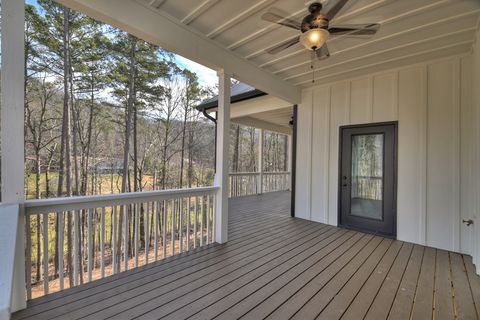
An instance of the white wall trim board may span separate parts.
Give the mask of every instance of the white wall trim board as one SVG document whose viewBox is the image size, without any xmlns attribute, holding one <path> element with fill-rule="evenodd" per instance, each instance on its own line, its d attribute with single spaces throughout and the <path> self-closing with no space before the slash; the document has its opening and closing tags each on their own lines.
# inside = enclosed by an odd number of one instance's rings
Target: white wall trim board
<svg viewBox="0 0 480 320">
<path fill-rule="evenodd" d="M 460 200 L 460 193 L 461 189 L 460 184 L 460 176 L 461 172 L 460 163 L 461 148 L 460 133 L 460 127 L 461 95 L 461 74 L 462 72 L 460 62 L 460 58 L 456 57 L 454 60 L 454 75 L 455 79 L 454 82 L 456 86 L 455 90 L 453 92 L 453 99 L 452 103 L 453 109 L 452 125 L 454 129 L 453 131 L 454 135 L 453 140 L 453 160 L 452 173 L 454 181 L 454 192 L 453 199 L 454 203 L 453 206 L 456 210 L 454 211 L 453 228 L 453 246 L 455 251 L 460 251 L 460 242 L 461 238 L 460 231 L 461 211 Z"/>
<path fill-rule="evenodd" d="M 426 199 L 427 189 L 427 175 L 426 170 L 428 159 L 427 149 L 428 127 L 428 85 L 427 87 L 428 71 L 427 64 L 421 65 L 421 89 L 420 130 L 420 147 L 419 151 L 420 155 L 419 159 L 420 177 L 420 191 L 419 212 L 420 216 L 419 231 L 420 244 L 426 245 L 427 241 L 427 217 L 428 207 Z"/>
</svg>

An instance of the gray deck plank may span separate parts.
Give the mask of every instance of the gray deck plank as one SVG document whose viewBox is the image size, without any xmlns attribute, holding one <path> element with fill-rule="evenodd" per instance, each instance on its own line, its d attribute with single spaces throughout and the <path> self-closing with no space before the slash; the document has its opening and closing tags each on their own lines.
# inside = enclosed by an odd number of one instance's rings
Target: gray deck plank
<svg viewBox="0 0 480 320">
<path fill-rule="evenodd" d="M 455 317 L 454 310 L 453 302 L 452 281 L 450 270 L 450 261 L 448 252 L 441 250 L 437 250 L 436 266 L 435 271 L 434 312 L 434 319 L 442 320 L 445 319 L 451 319 Z"/>
<path fill-rule="evenodd" d="M 223 247 L 224 250 L 215 250 L 210 253 L 205 255 L 200 255 L 197 259 L 194 255 L 189 257 L 182 264 L 174 262 L 180 262 L 184 260 L 179 261 L 173 260 L 173 265 L 166 265 L 169 267 L 165 270 L 160 270 L 164 265 L 159 265 L 159 268 L 151 269 L 146 269 L 143 273 L 133 272 L 131 276 L 128 272 L 123 274 L 123 277 L 117 277 L 117 279 L 109 280 L 109 287 L 101 287 L 100 290 L 95 290 L 94 296 L 90 290 L 84 290 L 75 295 L 75 299 L 70 299 L 70 296 L 63 297 L 46 304 L 37 305 L 18 315 L 21 316 L 37 314 L 57 307 L 67 307 L 69 312 L 77 309 L 71 303 L 77 304 L 82 303 L 89 305 L 92 301 L 96 302 L 106 297 L 110 297 L 109 291 L 113 289 L 117 292 L 121 291 L 120 286 L 131 288 L 130 284 L 134 287 L 138 287 L 143 283 L 153 281 L 149 276 L 154 275 L 156 277 L 169 275 L 168 271 L 177 271 L 182 270 L 186 267 L 198 266 L 200 264 L 216 258 L 225 257 L 232 254 L 240 254 L 252 247 L 258 247 L 257 241 L 268 240 L 272 240 L 272 237 L 262 229 L 258 237 L 250 237 L 238 243 L 233 241 Z M 283 232 L 293 225 L 289 224 L 282 224 L 278 226 L 277 231 Z M 297 226 L 304 226 L 308 227 L 308 223 L 304 221 Z M 98 295 L 103 292 L 103 295 Z"/>
<path fill-rule="evenodd" d="M 330 280 L 334 277 L 347 265 L 353 260 L 357 260 L 358 261 L 365 257 L 378 246 L 382 239 L 370 235 L 362 238 L 350 249 L 327 268 L 319 273 L 315 270 L 311 270 L 303 276 L 308 280 L 304 285 L 302 281 L 295 285 L 303 285 L 299 288 L 295 287 L 291 288 L 296 290 L 288 293 L 290 294 L 285 303 L 285 298 L 282 298 L 281 306 L 268 316 L 269 319 L 278 319 L 289 318 L 295 314 L 302 306 L 318 292 L 318 288 L 321 288 L 330 282 Z M 256 313 L 262 313 L 265 306 L 260 308 L 256 308 L 254 312 L 247 314 L 246 319 L 252 319 L 257 318 Z M 285 289 L 289 291 L 289 287 Z"/>
<path fill-rule="evenodd" d="M 463 255 L 320 224 L 290 217 L 290 201 L 287 191 L 232 199 L 229 204 L 231 215 L 229 221 L 229 242 L 223 245 L 213 244 L 61 292 L 48 295 L 28 302 L 28 309 L 15 313 L 11 319 L 129 319 L 133 317 L 141 319 L 287 319 L 291 318 L 302 319 L 427 319 L 479 319 L 480 295 L 480 278 L 476 273 L 470 257 Z"/>
<path fill-rule="evenodd" d="M 187 290 L 180 288 L 175 288 L 164 297 L 154 299 L 144 306 L 129 314 L 137 316 L 134 312 L 140 312 L 140 318 L 147 319 L 164 316 L 180 308 L 184 305 L 193 302 L 207 294 L 224 287 L 234 281 L 237 285 L 254 277 L 256 271 L 260 272 L 265 271 L 272 265 L 274 266 L 279 263 L 283 263 L 296 254 L 301 254 L 302 246 L 305 242 L 315 241 L 315 237 L 322 236 L 317 231 L 312 234 L 298 239 L 292 238 L 288 245 L 283 246 L 279 249 L 252 260 L 247 263 L 244 267 L 228 270 L 223 274 L 216 273 L 202 279 L 205 285 L 189 284 Z M 162 303 L 166 305 L 160 309 L 158 307 Z"/>
<path fill-rule="evenodd" d="M 465 267 L 466 265 L 467 275 L 469 280 L 470 286 L 475 304 L 477 314 L 477 318 L 480 319 L 480 278 L 476 273 L 475 268 L 473 264 L 471 256 L 463 256 Z"/>
<path fill-rule="evenodd" d="M 218 254 L 218 244 L 212 244 L 203 248 L 198 248 L 188 253 L 167 258 L 163 261 L 156 262 L 134 269 L 124 272 L 89 283 L 66 290 L 62 292 L 55 293 L 33 300 L 28 303 L 29 307 L 34 307 L 44 303 L 60 299 L 68 296 L 82 291 L 86 291 L 92 288 L 108 283 L 116 281 L 123 281 L 124 276 L 144 272 L 149 269 L 153 268 L 171 266 L 183 261 L 192 259 L 212 253 L 213 254 Z M 263 222 L 253 221 L 249 224 L 241 228 L 242 232 L 237 235 L 230 235 L 229 247 L 235 245 L 256 240 L 260 241 L 265 238 L 272 236 L 268 234 L 268 230 L 275 230 L 276 227 L 288 228 L 288 222 L 293 220 L 288 217 L 284 217 L 286 220 L 277 221 L 273 222 L 267 219 Z M 304 220 L 300 223 L 306 223 Z"/>
<path fill-rule="evenodd" d="M 460 254 L 454 253 L 449 253 L 450 257 L 452 277 L 453 288 L 454 292 L 454 304 L 457 315 L 459 319 L 477 319 L 476 311 L 470 287 L 463 260 Z"/>
<path fill-rule="evenodd" d="M 334 246 L 339 243 L 338 239 L 342 239 L 346 232 L 336 232 L 327 238 L 321 240 L 309 248 L 303 247 L 301 254 L 296 254 L 284 263 L 277 265 L 270 265 L 271 269 L 266 272 L 259 269 L 255 270 L 253 274 L 255 278 L 247 282 L 242 279 L 231 283 L 212 294 L 205 295 L 194 303 L 183 308 L 172 314 L 167 317 L 172 319 L 185 317 L 200 318 L 219 314 L 230 306 L 248 296 L 253 292 L 263 287 L 268 283 L 274 280 L 289 270 L 307 261 L 312 257 L 322 257 Z"/>
<path fill-rule="evenodd" d="M 363 298 L 354 299 L 354 301 L 342 318 L 346 320 L 348 319 L 352 320 L 364 317 L 367 320 L 386 319 L 393 303 L 394 299 L 413 249 L 413 245 L 410 243 L 404 243 L 403 246 L 386 277 L 378 290 L 371 289 L 376 295 L 370 307 L 363 303 Z M 359 297 L 363 297 L 363 295 L 359 293 Z"/>
<path fill-rule="evenodd" d="M 309 230 L 316 230 L 307 224 L 292 226 L 291 230 L 278 237 L 270 237 L 265 241 L 260 244 L 254 242 L 231 251 L 227 251 L 224 255 L 217 256 L 204 262 L 190 264 L 187 268 L 180 270 L 173 270 L 173 274 L 168 272 L 164 274 L 160 272 L 141 279 L 102 293 L 101 295 L 95 294 L 83 300 L 80 304 L 76 301 L 68 305 L 58 308 L 53 312 L 49 312 L 42 315 L 46 319 L 50 319 L 56 316 L 61 316 L 68 311 L 70 318 L 83 317 L 88 314 L 95 319 L 111 313 L 116 314 L 121 310 L 128 310 L 128 312 L 132 312 L 134 308 L 138 308 L 140 303 L 169 291 L 169 288 L 175 285 L 182 286 L 188 284 L 192 281 L 196 281 L 206 275 L 214 273 L 217 275 L 239 267 L 251 260 L 255 260 L 271 250 L 276 250 L 280 248 L 293 237 L 299 237 L 306 236 Z M 105 309 L 105 305 L 110 306 Z M 183 286 L 182 289 L 187 290 Z"/>
<path fill-rule="evenodd" d="M 357 279 L 353 276 L 359 275 L 359 278 L 369 274 L 371 271 L 378 263 L 390 246 L 392 242 L 390 239 L 381 239 L 379 244 L 375 246 L 375 239 L 366 247 L 328 282 L 325 286 L 317 286 L 316 283 L 312 282 L 311 288 L 316 291 L 312 298 L 308 300 L 296 314 L 291 319 L 312 319 L 316 318 L 350 280 L 355 283 Z"/>
<path fill-rule="evenodd" d="M 391 309 L 389 313 L 388 319 L 396 320 L 405 319 L 410 319 L 411 312 L 413 304 L 422 262 L 425 248 L 424 246 L 415 245 L 402 280 L 398 289 Z"/>
<path fill-rule="evenodd" d="M 367 307 L 370 306 L 381 284 L 389 271 L 404 242 L 394 241 L 388 249 L 381 259 L 377 259 L 377 263 L 375 268 L 369 266 L 365 263 L 341 290 L 321 313 L 318 317 L 318 319 L 340 319 L 353 301 L 353 300 L 360 301 L 362 305 Z M 357 313 L 357 319 L 361 317 L 358 311 Z"/>
<path fill-rule="evenodd" d="M 426 247 L 418 280 L 413 307 L 411 315 L 411 319 L 417 320 L 431 319 L 433 311 L 433 297 L 435 274 L 435 269 L 436 249 Z"/>
<path fill-rule="evenodd" d="M 324 270 L 334 262 L 348 250 L 358 250 L 352 247 L 360 240 L 364 237 L 361 233 L 352 233 L 345 235 L 322 252 L 319 257 L 310 259 L 290 270 L 255 292 L 243 300 L 236 301 L 232 301 L 232 306 L 218 316 L 217 319 L 235 319 L 240 317 L 250 311 L 251 316 L 261 318 L 267 315 L 286 300 L 296 288 L 300 289 L 310 278 Z M 257 313 L 262 311 L 262 315 Z"/>
<path fill-rule="evenodd" d="M 167 319 L 176 319 L 189 317 L 201 310 L 207 304 L 211 301 L 218 301 L 226 295 L 235 291 L 245 285 L 255 281 L 264 274 L 275 273 L 273 270 L 287 268 L 292 264 L 314 253 L 323 247 L 327 241 L 323 241 L 326 237 L 322 234 L 306 242 L 300 244 L 293 249 L 289 249 L 286 253 L 272 260 L 266 262 L 260 266 L 252 268 L 252 270 L 236 278 L 235 273 L 229 274 L 229 278 L 234 278 L 225 285 L 219 285 L 218 280 L 210 285 L 201 287 L 197 290 L 191 292 L 187 295 L 168 304 L 168 307 L 160 312 L 151 312 L 156 316 L 168 315 Z M 328 236 L 332 236 L 339 231 L 329 232 Z M 148 319 L 149 317 L 142 317 L 142 319 Z"/>
</svg>

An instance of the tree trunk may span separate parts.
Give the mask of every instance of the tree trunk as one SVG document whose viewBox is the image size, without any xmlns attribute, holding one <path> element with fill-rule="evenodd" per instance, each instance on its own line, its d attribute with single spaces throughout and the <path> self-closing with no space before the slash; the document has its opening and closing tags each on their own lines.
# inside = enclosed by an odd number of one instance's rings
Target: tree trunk
<svg viewBox="0 0 480 320">
<path fill-rule="evenodd" d="M 192 186 L 193 174 L 193 152 L 194 134 L 194 130 L 190 130 L 189 133 L 188 152 L 188 176 L 187 174 L 188 182 L 188 188 L 191 188 Z"/>
<path fill-rule="evenodd" d="M 70 12 L 69 8 L 64 7 L 63 12 L 63 23 L 64 29 L 63 40 L 64 66 L 63 85 L 64 87 L 63 114 L 61 140 L 60 163 L 57 193 L 59 197 L 63 195 L 63 183 L 64 177 L 66 184 L 66 195 L 71 197 L 71 169 L 70 134 L 70 92 L 69 87 L 71 74 L 70 73 L 70 33 L 69 28 Z M 71 288 L 73 285 L 72 249 L 72 223 L 71 214 L 68 214 L 67 223 L 67 266 L 69 273 L 69 282 Z M 58 230 L 60 219 L 60 215 L 57 215 L 57 221 L 56 225 L 57 231 L 57 235 L 64 230 Z M 58 253 L 58 245 L 56 241 L 56 250 Z"/>
<path fill-rule="evenodd" d="M 239 147 L 240 129 L 240 125 L 237 124 L 236 126 L 235 133 L 234 145 L 233 156 L 233 166 L 232 171 L 234 172 L 238 172 L 239 166 Z"/>
<path fill-rule="evenodd" d="M 139 180 L 138 153 L 137 129 L 137 108 L 136 104 L 133 108 L 133 155 L 134 177 L 134 192 L 137 192 L 139 189 L 139 182 L 141 185 L 141 180 Z"/>
<path fill-rule="evenodd" d="M 186 130 L 188 113 L 188 109 L 186 108 L 185 107 L 184 114 L 183 125 L 182 129 L 181 148 L 180 168 L 179 187 L 182 188 L 183 186 L 183 176 L 184 166 L 185 146 L 185 142 Z"/>
<path fill-rule="evenodd" d="M 127 183 L 129 183 L 129 161 L 130 143 L 131 125 L 133 113 L 134 97 L 135 85 L 134 87 L 135 77 L 136 49 L 137 39 L 130 35 L 130 42 L 131 46 L 130 51 L 129 72 L 128 91 L 128 98 L 125 119 L 125 140 L 124 147 L 123 166 L 123 170 L 121 192 L 125 193 L 127 189 Z M 117 273 L 120 270 L 121 246 L 123 218 L 121 212 L 119 216 L 118 233 L 116 258 L 117 260 L 116 266 L 117 268 Z"/>
<path fill-rule="evenodd" d="M 251 128 L 249 129 L 250 137 L 250 161 L 249 168 L 250 172 L 256 172 L 255 150 L 255 128 Z"/>
<path fill-rule="evenodd" d="M 36 280 L 39 281 L 40 279 L 40 272 L 41 262 L 40 264 L 41 258 L 41 240 L 40 236 L 41 232 L 40 223 L 40 216 L 38 213 L 36 217 L 37 219 L 37 226 L 36 230 L 37 234 L 37 254 L 36 269 L 37 271 L 36 276 Z M 36 168 L 35 172 L 36 186 L 35 193 L 36 199 L 40 199 L 40 158 L 39 151 L 37 148 L 35 156 L 36 158 L 36 162 L 35 166 Z"/>
</svg>

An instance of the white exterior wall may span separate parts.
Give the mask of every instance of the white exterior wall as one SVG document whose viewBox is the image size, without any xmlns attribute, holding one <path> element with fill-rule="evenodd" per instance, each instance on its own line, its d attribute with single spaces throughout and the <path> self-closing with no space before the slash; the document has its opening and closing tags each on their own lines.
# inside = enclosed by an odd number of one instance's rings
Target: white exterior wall
<svg viewBox="0 0 480 320">
<path fill-rule="evenodd" d="M 339 140 L 339 127 L 343 125 L 389 121 L 398 121 L 397 239 L 452 250 L 471 253 L 473 229 L 461 223 L 462 218 L 472 218 L 475 203 L 473 166 L 475 162 L 473 145 L 474 123 L 472 97 L 472 56 L 464 55 L 425 63 L 306 89 L 303 92 L 303 102 L 299 105 L 297 151 L 296 217 L 337 225 Z"/>
</svg>

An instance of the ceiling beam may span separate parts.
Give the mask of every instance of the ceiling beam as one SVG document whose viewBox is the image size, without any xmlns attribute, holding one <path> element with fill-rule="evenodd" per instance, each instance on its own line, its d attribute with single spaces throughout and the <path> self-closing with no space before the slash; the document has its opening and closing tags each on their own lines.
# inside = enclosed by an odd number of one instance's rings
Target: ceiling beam
<svg viewBox="0 0 480 320">
<path fill-rule="evenodd" d="M 231 119 L 237 118 L 255 115 L 255 114 L 287 108 L 292 106 L 292 104 L 286 101 L 276 97 L 269 95 L 264 95 L 262 96 L 237 102 L 231 104 Z M 209 112 L 213 112 L 217 111 L 216 107 L 206 110 Z"/>
<path fill-rule="evenodd" d="M 250 127 L 252 127 L 266 130 L 285 134 L 290 135 L 292 134 L 292 129 L 289 127 L 287 127 L 276 124 L 266 121 L 254 118 L 255 117 L 239 117 L 241 118 L 236 118 L 232 119 L 232 122 Z"/>
<path fill-rule="evenodd" d="M 70 8 L 81 12 L 93 18 L 121 29 L 137 37 L 213 69 L 217 71 L 226 70 L 235 78 L 269 94 L 279 97 L 293 104 L 300 103 L 301 99 L 301 93 L 300 89 L 284 81 L 278 77 L 248 61 L 186 25 L 175 19 L 163 13 L 148 6 L 148 3 L 142 3 L 132 0 L 116 0 L 113 5 L 111 0 L 56 0 L 57 2 Z"/>
</svg>

